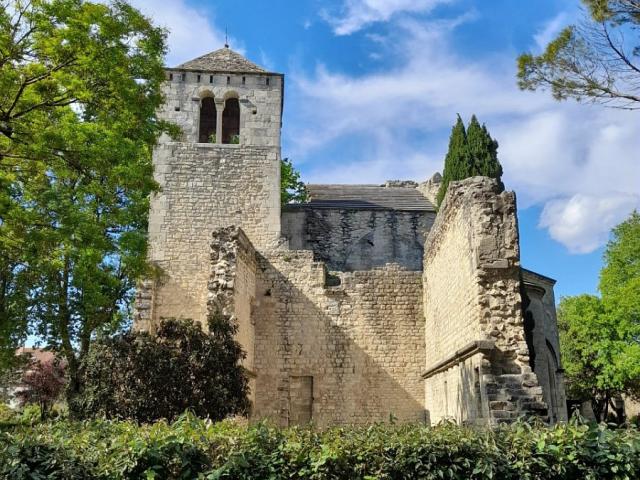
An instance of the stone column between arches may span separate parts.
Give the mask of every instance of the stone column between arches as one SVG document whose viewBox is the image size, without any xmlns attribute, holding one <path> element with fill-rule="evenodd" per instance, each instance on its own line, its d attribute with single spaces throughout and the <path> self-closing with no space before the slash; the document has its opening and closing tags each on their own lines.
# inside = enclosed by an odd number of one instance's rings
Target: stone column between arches
<svg viewBox="0 0 640 480">
<path fill-rule="evenodd" d="M 217 115 L 216 124 L 216 143 L 221 145 L 222 141 L 222 129 L 223 113 L 225 106 L 225 101 L 222 99 L 215 98 L 216 110 L 216 117 Z"/>
</svg>

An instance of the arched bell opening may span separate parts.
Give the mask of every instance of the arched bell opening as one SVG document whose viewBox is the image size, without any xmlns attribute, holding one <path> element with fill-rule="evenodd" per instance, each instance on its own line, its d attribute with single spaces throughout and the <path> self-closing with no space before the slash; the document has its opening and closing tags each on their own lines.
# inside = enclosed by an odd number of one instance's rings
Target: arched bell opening
<svg viewBox="0 0 640 480">
<path fill-rule="evenodd" d="M 215 143 L 215 137 L 217 125 L 217 112 L 215 102 L 213 97 L 206 97 L 202 99 L 200 109 L 199 136 L 199 143 Z"/>
<path fill-rule="evenodd" d="M 230 98 L 226 99 L 223 113 L 222 130 L 222 143 L 229 144 L 235 144 L 239 143 L 240 127 L 240 108 L 238 98 Z"/>
</svg>

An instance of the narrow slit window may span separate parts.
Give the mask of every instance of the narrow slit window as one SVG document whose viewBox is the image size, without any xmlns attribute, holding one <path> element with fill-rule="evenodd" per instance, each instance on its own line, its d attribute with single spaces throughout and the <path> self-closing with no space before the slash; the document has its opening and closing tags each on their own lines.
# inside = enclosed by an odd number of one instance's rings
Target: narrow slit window
<svg viewBox="0 0 640 480">
<path fill-rule="evenodd" d="M 243 76 L 242 79 L 242 85 L 245 85 L 246 83 L 246 77 Z"/>
<path fill-rule="evenodd" d="M 230 83 L 230 79 L 231 80 L 230 76 L 227 76 L 227 85 L 231 84 Z"/>
<path fill-rule="evenodd" d="M 270 85 L 270 79 L 268 76 L 266 79 L 266 84 L 267 86 Z"/>
<path fill-rule="evenodd" d="M 209 83 L 213 83 L 213 75 L 210 75 L 209 79 Z"/>
<path fill-rule="evenodd" d="M 169 75 L 169 80 L 172 81 L 173 81 L 173 75 L 171 72 Z"/>
<path fill-rule="evenodd" d="M 201 80 L 201 76 L 199 73 L 197 76 L 197 82 L 199 83 Z"/>
<path fill-rule="evenodd" d="M 184 82 L 186 79 L 186 73 L 182 73 L 181 76 L 181 80 Z"/>
</svg>

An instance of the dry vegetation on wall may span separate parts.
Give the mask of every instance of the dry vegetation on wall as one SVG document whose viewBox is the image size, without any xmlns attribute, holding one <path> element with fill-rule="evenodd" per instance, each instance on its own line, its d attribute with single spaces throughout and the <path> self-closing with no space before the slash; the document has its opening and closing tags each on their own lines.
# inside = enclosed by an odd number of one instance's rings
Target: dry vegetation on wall
<svg viewBox="0 0 640 480">
<path fill-rule="evenodd" d="M 34 426 L 13 426 L 0 433 L 0 478 L 17 480 L 30 478 L 65 479 L 292 479 L 466 479 L 536 480 L 547 479 L 634 479 L 640 477 L 640 432 L 636 429 L 608 430 L 605 426 L 585 425 L 575 421 L 552 428 L 518 423 L 495 430 L 471 429 L 447 423 L 435 427 L 382 425 L 334 428 L 323 431 L 308 429 L 279 429 L 263 423 L 248 427 L 229 421 L 212 424 L 185 414 L 174 424 L 159 423 L 141 426 L 129 422 L 99 421 L 76 423 L 62 421 Z"/>
</svg>

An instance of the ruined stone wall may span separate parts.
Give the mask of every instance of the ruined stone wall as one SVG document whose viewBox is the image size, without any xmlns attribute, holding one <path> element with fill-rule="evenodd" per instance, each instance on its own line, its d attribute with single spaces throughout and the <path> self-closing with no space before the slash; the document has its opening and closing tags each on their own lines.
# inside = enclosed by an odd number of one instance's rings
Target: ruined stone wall
<svg viewBox="0 0 640 480">
<path fill-rule="evenodd" d="M 442 181 L 442 177 L 440 173 L 436 172 L 430 179 L 417 185 L 417 189 L 434 205 L 437 205 L 437 197 Z"/>
<path fill-rule="evenodd" d="M 393 266 L 365 272 L 337 273 L 328 281 L 324 265 L 313 260 L 313 252 L 280 250 L 260 253 L 245 245 L 242 234 L 232 228 L 215 231 L 212 242 L 212 280 L 209 284 L 210 307 L 215 304 L 230 319 L 242 323 L 250 307 L 249 331 L 254 331 L 254 340 L 239 338 L 253 363 L 252 398 L 254 403 L 253 419 L 270 418 L 283 425 L 312 421 L 321 426 L 339 423 L 364 423 L 389 420 L 391 415 L 401 421 L 424 421 L 424 392 L 420 376 L 424 363 L 424 333 L 421 309 L 422 288 L 420 274 Z"/>
<path fill-rule="evenodd" d="M 207 315 L 209 319 L 219 319 L 227 322 L 237 327 L 236 339 L 241 345 L 246 356 L 241 363 L 249 375 L 250 398 L 251 402 L 255 402 L 255 331 L 252 313 L 255 299 L 258 274 L 257 252 L 242 230 L 234 226 L 217 229 L 211 240 L 210 261 L 210 273 L 208 285 Z"/>
<path fill-rule="evenodd" d="M 325 262 L 330 270 L 348 271 L 365 270 L 382 266 L 388 263 L 396 263 L 410 270 L 422 270 L 423 247 L 426 236 L 435 218 L 435 212 L 384 210 L 363 210 L 321 209 L 290 207 L 282 212 L 282 234 L 289 242 L 289 248 L 297 250 L 312 250 L 316 260 Z"/>
<path fill-rule="evenodd" d="M 265 249 L 274 245 L 279 239 L 280 212 L 278 180 L 279 176 L 279 148 L 273 147 L 177 143 L 161 143 L 154 151 L 155 176 L 162 190 L 152 197 L 149 224 L 149 259 L 162 270 L 162 275 L 155 283 L 152 308 L 146 311 L 147 320 L 138 318 L 139 328 L 150 328 L 162 318 L 171 317 L 204 320 L 206 316 L 207 294 L 207 282 L 209 278 L 209 247 L 212 231 L 217 228 L 232 225 L 240 226 L 257 249 Z"/>
<path fill-rule="evenodd" d="M 320 426 L 341 423 L 363 423 L 388 420 L 391 414 L 400 421 L 424 421 L 423 392 L 420 375 L 424 361 L 423 322 L 421 312 L 421 282 L 419 273 L 403 270 L 392 266 L 377 270 L 335 274 L 341 284 L 329 288 L 323 264 L 313 261 L 312 253 L 307 251 L 278 251 L 263 260 L 264 275 L 259 290 L 266 292 L 256 312 L 256 416 L 273 417 L 283 424 L 294 423 L 296 399 L 291 380 L 302 377 L 313 377 L 312 421 Z"/>
<path fill-rule="evenodd" d="M 515 200 L 513 192 L 500 192 L 496 181 L 483 177 L 474 177 L 463 181 L 450 184 L 447 194 L 425 244 L 424 275 L 424 302 L 426 345 L 425 397 L 428 414 L 432 423 L 451 415 L 465 422 L 484 421 L 495 422 L 511 420 L 523 412 L 546 415 L 546 406 L 542 399 L 542 390 L 529 365 L 529 351 L 525 340 L 520 288 L 519 244 Z M 450 399 L 455 408 L 446 408 L 445 398 Z M 487 414 L 478 418 L 480 410 Z"/>
<path fill-rule="evenodd" d="M 555 281 L 530 271 L 523 269 L 522 274 L 523 285 L 525 294 L 525 335 L 530 353 L 530 364 L 542 387 L 545 400 L 549 408 L 549 413 L 552 421 L 566 421 L 568 417 L 563 373 L 560 355 L 560 347 L 553 287 Z"/>
</svg>

